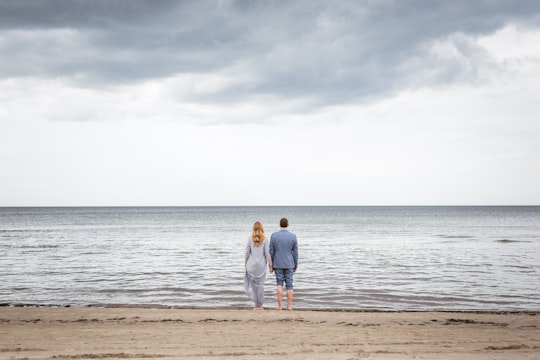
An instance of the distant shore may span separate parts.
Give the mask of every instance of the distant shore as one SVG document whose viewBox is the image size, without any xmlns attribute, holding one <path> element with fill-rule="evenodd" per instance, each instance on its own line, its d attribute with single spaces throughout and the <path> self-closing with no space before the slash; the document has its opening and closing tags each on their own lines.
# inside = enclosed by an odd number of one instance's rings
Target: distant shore
<svg viewBox="0 0 540 360">
<path fill-rule="evenodd" d="M 387 311 L 356 309 L 326 309 L 289 311 L 213 308 L 182 309 L 150 306 L 72 307 L 37 306 L 1 306 L 0 311 L 0 359 L 159 359 L 167 358 L 184 359 L 272 359 L 282 356 L 292 359 L 409 359 L 418 358 L 443 359 L 536 359 L 540 349 L 540 313 L 532 311 L 519 312 L 467 311 Z"/>
</svg>

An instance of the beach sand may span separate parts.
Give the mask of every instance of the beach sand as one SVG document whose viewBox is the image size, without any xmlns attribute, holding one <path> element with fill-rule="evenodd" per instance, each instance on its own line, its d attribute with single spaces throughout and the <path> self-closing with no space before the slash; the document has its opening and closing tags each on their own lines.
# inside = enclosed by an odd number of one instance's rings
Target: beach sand
<svg viewBox="0 0 540 360">
<path fill-rule="evenodd" d="M 236 309 L 181 309 L 124 307 L 116 308 L 0 307 L 0 359 L 214 359 L 457 359 L 540 359 L 540 315 L 533 312 L 522 313 L 417 312 L 291 311 Z"/>
</svg>

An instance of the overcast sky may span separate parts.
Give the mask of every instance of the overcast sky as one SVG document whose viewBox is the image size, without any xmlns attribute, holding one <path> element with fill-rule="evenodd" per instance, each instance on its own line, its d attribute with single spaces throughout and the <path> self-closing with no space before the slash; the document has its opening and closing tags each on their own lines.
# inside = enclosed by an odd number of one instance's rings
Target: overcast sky
<svg viewBox="0 0 540 360">
<path fill-rule="evenodd" d="M 0 0 L 0 206 L 184 205 L 539 205 L 540 199 L 540 0 L 451 0 L 280 1 Z"/>
</svg>

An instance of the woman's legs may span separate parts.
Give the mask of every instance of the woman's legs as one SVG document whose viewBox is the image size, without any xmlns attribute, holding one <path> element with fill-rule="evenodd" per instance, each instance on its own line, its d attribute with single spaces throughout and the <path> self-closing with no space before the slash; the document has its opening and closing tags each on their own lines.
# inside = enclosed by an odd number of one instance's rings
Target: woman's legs
<svg viewBox="0 0 540 360">
<path fill-rule="evenodd" d="M 255 287 L 255 304 L 256 308 L 261 309 L 264 303 L 264 286 L 260 285 Z"/>
</svg>

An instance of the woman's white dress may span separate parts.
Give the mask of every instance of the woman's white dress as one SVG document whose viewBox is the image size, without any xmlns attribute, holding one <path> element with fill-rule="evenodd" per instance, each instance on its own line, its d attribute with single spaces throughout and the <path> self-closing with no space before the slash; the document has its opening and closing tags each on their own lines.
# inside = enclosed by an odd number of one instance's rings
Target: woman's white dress
<svg viewBox="0 0 540 360">
<path fill-rule="evenodd" d="M 244 281 L 245 290 L 249 298 L 254 301 L 256 307 L 262 307 L 264 302 L 264 283 L 266 279 L 266 270 L 271 261 L 269 251 L 269 242 L 267 238 L 265 238 L 263 244 L 259 246 L 255 246 L 250 236 L 246 248 L 245 257 L 246 271 Z"/>
</svg>

